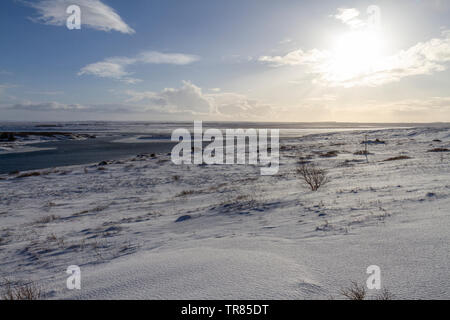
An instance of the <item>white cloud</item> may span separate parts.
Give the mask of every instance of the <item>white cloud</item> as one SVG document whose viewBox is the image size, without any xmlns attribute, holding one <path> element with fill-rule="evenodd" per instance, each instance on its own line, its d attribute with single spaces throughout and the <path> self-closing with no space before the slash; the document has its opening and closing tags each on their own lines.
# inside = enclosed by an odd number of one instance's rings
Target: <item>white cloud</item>
<svg viewBox="0 0 450 320">
<path fill-rule="evenodd" d="M 279 44 L 284 45 L 284 44 L 288 44 L 293 42 L 293 39 L 289 38 L 286 38 L 282 39 L 280 42 L 279 40 Z"/>
<path fill-rule="evenodd" d="M 0 84 L 0 92 L 4 91 L 4 89 L 9 88 L 9 86 L 4 84 Z"/>
<path fill-rule="evenodd" d="M 427 41 L 418 43 L 406 50 L 403 50 L 391 56 L 381 58 L 373 64 L 371 70 L 358 74 L 339 83 L 347 87 L 360 86 L 377 86 L 393 82 L 397 82 L 406 77 L 421 75 L 429 75 L 446 70 L 450 61 L 450 32 L 443 32 L 442 38 L 434 38 Z M 322 77 L 324 81 L 332 80 L 325 72 Z"/>
<path fill-rule="evenodd" d="M 260 117 L 267 117 L 272 111 L 272 107 L 270 106 L 248 98 L 242 94 L 232 93 L 204 93 L 202 89 L 188 81 L 183 81 L 183 86 L 180 88 L 167 88 L 159 92 L 147 91 L 141 92 L 130 90 L 125 92 L 130 98 L 125 102 L 132 103 L 144 103 L 148 110 L 157 110 L 158 112 L 175 113 L 182 113 L 194 115 L 200 115 L 212 117 L 230 118 L 237 119 L 254 119 Z"/>
<path fill-rule="evenodd" d="M 344 87 L 367 86 L 378 86 L 393 82 L 397 82 L 406 77 L 421 75 L 429 75 L 447 70 L 450 59 L 450 29 L 442 32 L 441 37 L 431 39 L 427 41 L 418 43 L 408 49 L 400 51 L 390 56 L 382 56 L 378 57 L 372 61 L 366 61 L 371 64 L 364 65 L 359 69 L 352 70 L 340 64 L 334 52 L 322 50 L 314 49 L 305 52 L 300 49 L 290 52 L 283 56 L 264 56 L 259 58 L 260 62 L 268 63 L 272 66 L 276 67 L 283 66 L 307 66 L 308 72 L 316 76 L 314 80 L 316 83 L 328 86 Z M 350 65 L 352 61 L 346 61 Z"/>
<path fill-rule="evenodd" d="M 53 101 L 47 102 L 33 102 L 27 101 L 29 102 L 18 103 L 11 106 L 10 109 L 20 110 L 37 111 L 59 111 L 57 110 L 72 111 L 76 110 L 79 111 L 88 109 L 90 108 L 79 104 L 66 104 Z"/>
<path fill-rule="evenodd" d="M 0 90 L 11 88 L 17 87 L 17 85 L 9 84 L 0 84 Z"/>
<path fill-rule="evenodd" d="M 132 73 L 125 71 L 125 67 L 131 64 L 137 63 L 134 59 L 116 58 L 108 58 L 106 60 L 90 64 L 82 68 L 78 74 L 79 75 L 92 75 L 103 78 L 109 78 L 122 81 L 129 84 L 133 84 L 141 81 L 142 80 L 131 77 Z"/>
<path fill-rule="evenodd" d="M 7 84 L 0 84 L 0 96 L 1 98 L 5 98 L 5 91 L 10 88 L 14 88 L 18 86 L 17 85 Z M 13 98 L 15 97 L 9 96 L 9 98 Z"/>
<path fill-rule="evenodd" d="M 218 114 L 222 116 L 227 118 L 240 119 L 262 119 L 267 120 L 268 117 L 272 117 L 274 114 L 274 110 L 272 106 L 268 104 L 264 104 L 257 100 L 248 98 L 248 97 L 242 94 L 234 93 L 222 93 L 218 94 L 211 95 L 214 101 L 215 106 Z"/>
<path fill-rule="evenodd" d="M 23 100 L 19 102 L 10 104 L 0 104 L 5 109 L 20 111 L 47 112 L 74 112 L 78 114 L 87 113 L 91 114 L 95 113 L 118 114 L 127 114 L 143 112 L 144 108 L 138 105 L 132 105 L 124 103 L 115 103 L 93 104 L 64 103 L 56 101 L 48 101 L 40 102 L 27 100 Z"/>
<path fill-rule="evenodd" d="M 122 103 L 90 104 L 85 105 L 54 102 L 38 102 L 26 101 L 10 105 L 0 104 L 0 108 L 7 110 L 42 112 L 42 114 L 58 114 L 73 113 L 80 116 L 89 114 L 88 118 L 93 117 L 102 117 L 98 119 L 122 119 L 127 116 L 129 120 L 157 119 L 170 119 L 189 120 L 194 119 L 217 120 L 257 120 L 268 121 L 267 119 L 283 121 L 344 121 L 373 122 L 419 122 L 450 121 L 450 97 L 446 96 L 417 99 L 408 99 L 388 102 L 372 100 L 353 102 L 336 101 L 334 96 L 314 97 L 298 104 L 288 107 L 277 107 L 276 112 L 272 106 L 250 99 L 244 95 L 235 93 L 206 94 L 198 87 L 189 82 L 185 82 L 181 88 L 166 89 L 159 92 L 126 92 L 131 97 L 136 97 L 131 101 Z M 199 102 L 205 105 L 191 110 L 186 103 L 179 103 L 181 99 L 189 98 L 192 103 Z"/>
<path fill-rule="evenodd" d="M 141 80 L 130 76 L 134 73 L 126 72 L 126 67 L 135 64 L 163 64 L 184 65 L 192 63 L 200 59 L 198 56 L 179 53 L 164 53 L 153 51 L 147 51 L 139 54 L 135 57 L 130 58 L 126 57 L 118 57 L 108 58 L 102 61 L 90 64 L 82 68 L 78 74 L 79 75 L 83 75 L 87 74 L 99 77 L 115 79 L 129 84 L 133 84 L 141 81 Z"/>
<path fill-rule="evenodd" d="M 278 66 L 289 65 L 293 66 L 298 65 L 315 65 L 324 61 L 329 55 L 329 53 L 325 51 L 321 51 L 317 49 L 313 49 L 306 52 L 305 53 L 302 49 L 298 49 L 288 53 L 283 56 L 263 56 L 258 59 L 260 62 L 264 62 L 269 63 L 273 66 Z"/>
<path fill-rule="evenodd" d="M 365 22 L 358 18 L 360 16 L 360 12 L 357 9 L 353 8 L 338 8 L 338 13 L 332 16 L 335 18 L 339 20 L 343 23 L 351 27 L 352 28 L 357 28 L 365 26 Z"/>
<path fill-rule="evenodd" d="M 66 21 L 69 15 L 66 12 L 67 7 L 75 4 L 79 6 L 81 10 L 81 27 L 86 26 L 93 29 L 104 31 L 116 31 L 127 34 L 132 34 L 136 32 L 124 22 L 114 9 L 103 3 L 99 0 L 79 0 L 75 1 L 71 0 L 39 0 L 41 1 L 28 2 L 24 2 L 38 11 L 38 17 L 31 18 L 34 21 L 51 25 L 62 26 L 66 26 Z"/>
<path fill-rule="evenodd" d="M 123 93 L 129 98 L 122 102 L 101 104 L 78 104 L 63 103 L 54 101 L 40 102 L 24 100 L 16 103 L 6 104 L 0 104 L 0 108 L 9 110 L 41 112 L 75 112 L 80 115 L 99 113 L 103 114 L 128 116 L 132 119 L 145 119 L 156 117 L 160 119 L 176 118 L 185 120 L 189 119 L 222 120 L 266 120 L 269 116 L 272 120 L 276 115 L 272 106 L 249 98 L 242 94 L 227 92 L 214 92 L 206 93 L 199 87 L 188 81 L 184 81 L 180 88 L 167 88 L 157 92 L 128 90 Z"/>
<path fill-rule="evenodd" d="M 199 60 L 199 57 L 194 55 L 190 55 L 178 53 L 164 53 L 153 51 L 146 51 L 148 52 L 143 52 L 139 54 L 136 58 L 137 62 L 152 64 L 164 64 L 183 65 L 187 65 Z"/>
<path fill-rule="evenodd" d="M 131 97 L 125 102 L 137 102 L 146 101 L 150 107 L 156 108 L 168 112 L 189 112 L 195 114 L 209 114 L 213 111 L 211 100 L 203 94 L 202 89 L 187 81 L 184 81 L 182 88 L 167 88 L 158 93 L 149 91 L 143 92 L 139 92 L 130 90 L 125 93 Z"/>
<path fill-rule="evenodd" d="M 318 96 L 310 97 L 305 100 L 309 101 L 327 102 L 336 101 L 338 97 L 338 96 L 333 94 L 324 94 L 320 96 Z"/>
<path fill-rule="evenodd" d="M 47 96 L 61 95 L 65 93 L 62 91 L 34 91 L 30 92 L 26 92 L 30 94 L 41 95 L 49 95 Z"/>
</svg>

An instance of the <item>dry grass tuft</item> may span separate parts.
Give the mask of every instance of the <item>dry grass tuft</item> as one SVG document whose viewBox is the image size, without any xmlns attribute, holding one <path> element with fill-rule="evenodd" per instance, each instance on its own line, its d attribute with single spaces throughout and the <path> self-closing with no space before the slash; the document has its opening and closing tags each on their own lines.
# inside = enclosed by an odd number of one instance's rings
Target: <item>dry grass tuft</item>
<svg viewBox="0 0 450 320">
<path fill-rule="evenodd" d="M 45 216 L 36 220 L 35 223 L 40 224 L 46 224 L 54 221 L 59 219 L 59 217 L 55 215 L 47 215 L 49 216 Z"/>
<path fill-rule="evenodd" d="M 193 195 L 196 194 L 201 193 L 200 191 L 192 190 L 185 190 L 175 196 L 178 197 L 184 197 L 189 195 Z"/>
<path fill-rule="evenodd" d="M 356 281 L 352 281 L 350 286 L 346 288 L 344 288 L 340 290 L 341 295 L 350 300 L 364 300 L 367 298 L 367 294 L 366 287 L 363 285 L 359 285 Z M 385 287 L 381 292 L 374 296 L 375 301 L 376 300 L 392 300 L 396 297 L 387 289 Z"/>
<path fill-rule="evenodd" d="M 367 294 L 366 289 L 363 285 L 359 285 L 356 281 L 352 281 L 351 285 L 349 287 L 340 289 L 340 292 L 343 296 L 350 300 L 364 300 Z"/>
<path fill-rule="evenodd" d="M 376 300 L 382 300 L 384 301 L 389 300 L 393 300 L 394 298 L 394 296 L 388 289 L 384 288 L 381 292 L 381 293 L 376 296 Z"/>
<path fill-rule="evenodd" d="M 44 295 L 41 289 L 34 282 L 30 282 L 23 284 L 18 283 L 14 284 L 9 280 L 5 279 L 1 285 L 4 289 L 1 298 L 4 300 L 40 300 L 44 298 Z"/>
</svg>

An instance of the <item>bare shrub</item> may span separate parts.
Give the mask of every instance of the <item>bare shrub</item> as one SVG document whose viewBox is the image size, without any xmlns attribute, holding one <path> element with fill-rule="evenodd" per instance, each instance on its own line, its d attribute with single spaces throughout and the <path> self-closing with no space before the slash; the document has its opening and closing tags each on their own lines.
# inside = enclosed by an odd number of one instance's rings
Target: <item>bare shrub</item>
<svg viewBox="0 0 450 320">
<path fill-rule="evenodd" d="M 394 299 L 394 295 L 387 289 L 385 288 L 374 298 L 377 300 L 392 300 Z"/>
<path fill-rule="evenodd" d="M 299 174 L 300 178 L 304 180 L 306 184 L 308 184 L 312 191 L 316 191 L 323 185 L 329 181 L 326 174 L 326 170 L 322 168 L 318 167 L 312 163 L 302 163 L 297 169 L 297 174 Z"/>
<path fill-rule="evenodd" d="M 189 195 L 193 195 L 197 193 L 201 193 L 199 191 L 193 190 L 185 190 L 175 196 L 178 197 L 184 197 Z"/>
<path fill-rule="evenodd" d="M 352 281 L 350 286 L 346 288 L 341 289 L 340 292 L 344 297 L 350 300 L 365 300 L 367 297 L 367 292 L 365 287 L 364 284 L 360 285 L 355 281 Z M 382 291 L 374 296 L 373 299 L 378 300 L 392 300 L 396 297 L 386 288 L 385 287 Z"/>
<path fill-rule="evenodd" d="M 4 300 L 39 300 L 44 298 L 44 295 L 41 289 L 33 282 L 22 284 L 18 283 L 14 284 L 9 280 L 5 279 L 1 285 L 4 289 L 1 298 Z"/>
<path fill-rule="evenodd" d="M 367 294 L 366 290 L 364 286 L 365 285 L 359 285 L 356 281 L 352 281 L 351 285 L 349 287 L 340 289 L 340 292 L 343 296 L 350 300 L 364 300 Z"/>
</svg>

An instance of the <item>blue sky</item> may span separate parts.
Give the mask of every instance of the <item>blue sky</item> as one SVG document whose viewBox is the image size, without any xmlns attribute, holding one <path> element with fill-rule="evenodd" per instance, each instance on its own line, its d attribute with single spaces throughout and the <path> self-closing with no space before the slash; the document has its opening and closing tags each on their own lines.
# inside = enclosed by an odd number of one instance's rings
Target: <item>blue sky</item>
<svg viewBox="0 0 450 320">
<path fill-rule="evenodd" d="M 450 73 L 448 69 L 450 61 L 450 1 L 440 0 L 357 1 L 233 0 L 222 1 L 194 0 L 175 1 L 119 0 L 5 0 L 0 3 L 0 31 L 2 46 L 0 53 L 0 120 L 39 121 L 90 120 L 211 120 L 413 122 L 450 121 Z M 69 30 L 66 26 L 68 5 L 78 5 L 81 10 L 81 30 Z"/>
</svg>

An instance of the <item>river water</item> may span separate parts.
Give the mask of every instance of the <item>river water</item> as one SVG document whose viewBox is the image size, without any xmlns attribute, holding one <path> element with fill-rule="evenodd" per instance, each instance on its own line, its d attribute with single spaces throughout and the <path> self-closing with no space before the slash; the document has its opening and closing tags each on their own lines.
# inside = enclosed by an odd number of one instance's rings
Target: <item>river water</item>
<svg viewBox="0 0 450 320">
<path fill-rule="evenodd" d="M 41 147 L 45 149 L 39 151 L 18 153 L 9 153 L 0 155 L 0 174 L 15 171 L 21 171 L 41 169 L 54 167 L 83 164 L 94 163 L 106 160 L 115 160 L 132 156 L 143 153 L 163 153 L 170 152 L 174 144 L 173 142 L 122 143 L 112 142 L 118 138 L 113 136 L 93 139 L 81 140 L 68 140 L 33 144 L 33 147 Z"/>
</svg>

